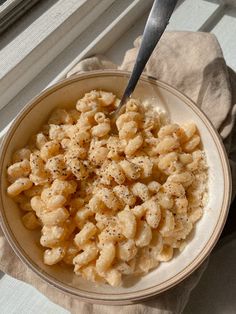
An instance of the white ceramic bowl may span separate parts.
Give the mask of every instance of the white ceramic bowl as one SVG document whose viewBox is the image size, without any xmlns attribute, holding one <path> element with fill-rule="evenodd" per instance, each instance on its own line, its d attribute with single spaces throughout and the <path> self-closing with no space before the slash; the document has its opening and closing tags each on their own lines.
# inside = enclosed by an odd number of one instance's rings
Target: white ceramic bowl
<svg viewBox="0 0 236 314">
<path fill-rule="evenodd" d="M 193 120 L 197 124 L 206 154 L 209 167 L 209 200 L 203 217 L 197 224 L 195 233 L 183 252 L 169 262 L 165 263 L 142 278 L 126 281 L 124 287 L 112 288 L 107 285 L 97 286 L 76 276 L 70 268 L 62 268 L 57 265 L 52 267 L 44 265 L 42 261 L 42 251 L 37 243 L 39 236 L 38 232 L 29 231 L 24 228 L 20 219 L 20 212 L 15 203 L 6 195 L 6 168 L 14 151 L 26 144 L 31 134 L 35 133 L 47 119 L 51 111 L 57 107 L 69 107 L 75 104 L 76 100 L 81 97 L 84 93 L 93 89 L 102 89 L 111 91 L 121 97 L 129 76 L 128 72 L 110 71 L 97 71 L 84 74 L 63 81 L 51 87 L 32 100 L 18 115 L 4 139 L 1 150 L 0 168 L 1 172 L 1 195 L 0 200 L 2 228 L 10 244 L 20 259 L 37 274 L 47 282 L 65 292 L 89 302 L 108 304 L 126 304 L 145 299 L 162 292 L 175 285 L 192 273 L 205 259 L 216 243 L 222 230 L 226 219 L 231 196 L 231 180 L 228 160 L 223 146 L 219 136 L 207 118 L 196 106 L 193 102 L 181 93 L 166 84 L 147 77 L 141 78 L 133 96 L 143 100 L 148 100 L 165 109 L 173 121 L 181 123 L 187 120 Z"/>
</svg>

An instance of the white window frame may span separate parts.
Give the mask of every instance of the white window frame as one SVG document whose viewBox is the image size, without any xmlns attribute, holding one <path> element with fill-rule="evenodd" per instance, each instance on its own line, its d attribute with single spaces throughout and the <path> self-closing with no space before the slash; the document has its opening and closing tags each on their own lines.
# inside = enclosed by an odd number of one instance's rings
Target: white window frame
<svg viewBox="0 0 236 314">
<path fill-rule="evenodd" d="M 0 34 L 5 30 L 11 25 L 20 17 L 31 8 L 38 2 L 41 0 L 7 0 L 2 4 L 0 6 Z"/>
<path fill-rule="evenodd" d="M 110 47 L 142 14 L 150 8 L 153 0 L 58 0 L 55 4 L 35 20 L 0 51 L 0 92 L 1 98 L 0 109 L 6 105 L 28 84 L 62 53 L 79 38 L 84 42 L 83 49 L 78 49 L 78 56 L 74 59 L 69 61 L 63 70 L 63 74 L 57 73 L 56 81 L 77 62 L 82 58 L 97 52 L 104 53 L 106 49 Z M 90 30 L 95 25 L 100 28 L 101 32 L 94 37 L 95 32 Z M 106 25 L 106 20 L 112 17 L 110 25 Z M 123 12 L 119 11 L 123 6 Z"/>
<path fill-rule="evenodd" d="M 71 44 L 76 37 L 85 30 L 87 26 L 91 23 L 112 4 L 115 0 L 59 0 L 40 16 L 34 20 L 34 16 L 26 16 L 28 20 L 32 19 L 31 24 L 23 30 L 0 51 L 0 80 L 1 108 L 5 105 L 23 88 L 46 66 L 70 44 Z M 14 37 L 14 32 L 19 32 L 18 28 L 10 31 Z M 20 24 L 17 28 L 22 27 Z"/>
</svg>

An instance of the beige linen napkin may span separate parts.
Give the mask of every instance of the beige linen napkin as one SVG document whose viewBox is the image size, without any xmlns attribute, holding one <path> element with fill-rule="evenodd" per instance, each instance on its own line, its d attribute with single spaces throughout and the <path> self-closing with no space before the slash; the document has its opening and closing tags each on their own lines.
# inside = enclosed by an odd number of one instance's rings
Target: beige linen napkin
<svg viewBox="0 0 236 314">
<path fill-rule="evenodd" d="M 184 93 L 196 102 L 199 107 L 205 112 L 220 133 L 224 141 L 229 155 L 232 159 L 236 160 L 236 142 L 233 143 L 233 131 L 236 135 L 234 124 L 236 112 L 236 76 L 232 70 L 228 70 L 226 65 L 219 45 L 216 39 L 213 35 L 205 33 L 179 32 L 166 32 L 163 36 L 147 65 L 145 72 L 149 75 L 153 76 L 172 85 Z M 64 294 L 45 283 L 22 263 L 13 252 L 0 230 L 0 269 L 12 276 L 31 284 L 56 303 L 68 309 L 73 313 L 89 314 L 94 313 L 103 314 L 116 312 L 118 314 L 134 314 L 138 313 L 153 314 L 181 313 L 187 302 L 191 292 L 197 284 L 207 265 L 207 261 L 196 271 L 189 277 L 177 286 L 146 302 L 125 306 L 120 306 L 114 307 L 84 303 L 75 298 L 70 297 Z M 97 56 L 82 61 L 68 73 L 68 77 L 79 72 L 97 69 L 112 69 L 117 67 L 103 56 Z M 134 48 L 128 51 L 125 56 L 123 63 L 118 68 L 124 70 L 132 70 L 134 62 L 140 42 L 140 38 L 134 42 Z M 232 173 L 236 173 L 235 163 L 232 160 Z"/>
</svg>

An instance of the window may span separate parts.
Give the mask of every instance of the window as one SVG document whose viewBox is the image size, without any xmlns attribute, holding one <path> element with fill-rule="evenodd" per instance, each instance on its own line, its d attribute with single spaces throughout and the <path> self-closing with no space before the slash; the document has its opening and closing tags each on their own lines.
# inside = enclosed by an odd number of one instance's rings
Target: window
<svg viewBox="0 0 236 314">
<path fill-rule="evenodd" d="M 0 34 L 5 30 L 11 25 L 20 17 L 39 1 L 40 0 L 0 0 Z"/>
</svg>

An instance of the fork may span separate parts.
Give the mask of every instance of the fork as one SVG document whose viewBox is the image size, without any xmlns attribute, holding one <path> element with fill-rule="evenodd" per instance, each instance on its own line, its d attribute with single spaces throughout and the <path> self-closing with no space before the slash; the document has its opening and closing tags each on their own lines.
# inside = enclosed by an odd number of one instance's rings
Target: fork
<svg viewBox="0 0 236 314">
<path fill-rule="evenodd" d="M 133 70 L 124 93 L 121 99 L 119 106 L 110 115 L 113 121 L 117 118 L 120 112 L 122 107 L 126 102 L 133 92 L 142 73 L 153 51 L 161 37 L 166 27 L 173 12 L 175 7 L 178 0 L 155 0 L 151 10 L 145 27 L 141 44 L 134 66 Z"/>
</svg>

